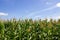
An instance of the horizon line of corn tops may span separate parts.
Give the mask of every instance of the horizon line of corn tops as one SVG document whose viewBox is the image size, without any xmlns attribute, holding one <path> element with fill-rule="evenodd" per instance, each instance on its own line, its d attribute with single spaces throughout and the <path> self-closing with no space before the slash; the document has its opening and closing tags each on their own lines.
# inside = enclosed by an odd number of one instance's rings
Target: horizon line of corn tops
<svg viewBox="0 0 60 40">
<path fill-rule="evenodd" d="M 20 20 L 13 19 L 11 20 L 0 20 L 0 40 L 60 40 L 60 19 L 56 20 L 58 21 L 51 19 L 49 20 L 51 21 L 47 21 L 47 19 L 45 20 L 40 20 L 42 19 L 38 20 L 34 20 L 30 19 Z"/>
</svg>

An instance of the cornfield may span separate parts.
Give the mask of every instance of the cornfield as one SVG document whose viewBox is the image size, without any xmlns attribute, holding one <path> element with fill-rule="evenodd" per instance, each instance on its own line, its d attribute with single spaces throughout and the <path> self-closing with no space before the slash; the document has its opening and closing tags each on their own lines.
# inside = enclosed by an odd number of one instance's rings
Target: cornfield
<svg viewBox="0 0 60 40">
<path fill-rule="evenodd" d="M 58 21 L 51 19 L 49 20 L 51 21 L 47 21 L 47 19 L 45 20 L 40 20 L 42 19 L 36 20 L 28 19 L 22 20 L 18 19 L 20 20 L 17 20 L 13 18 L 14 19 L 8 20 L 0 20 L 0 40 L 60 40 L 60 19 L 56 20 Z"/>
</svg>

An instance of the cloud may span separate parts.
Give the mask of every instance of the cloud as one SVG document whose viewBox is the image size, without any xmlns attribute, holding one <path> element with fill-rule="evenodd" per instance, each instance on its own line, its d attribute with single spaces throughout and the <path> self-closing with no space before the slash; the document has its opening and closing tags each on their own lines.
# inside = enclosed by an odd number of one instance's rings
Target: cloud
<svg viewBox="0 0 60 40">
<path fill-rule="evenodd" d="M 60 18 L 60 16 L 57 17 Z"/>
<path fill-rule="evenodd" d="M 32 19 L 38 19 L 42 17 L 39 15 L 36 16 Z"/>
<path fill-rule="evenodd" d="M 32 12 L 27 15 L 26 17 L 31 17 L 36 15 L 42 12 L 54 9 L 55 8 L 60 7 L 60 3 L 56 3 L 56 4 L 52 6 L 45 9 L 44 9 L 37 11 Z"/>
<path fill-rule="evenodd" d="M 59 19 L 60 19 L 60 16 L 57 16 L 54 18 Z"/>
<path fill-rule="evenodd" d="M 54 6 L 48 8 L 38 11 L 33 12 L 28 14 L 27 17 L 30 17 L 40 13 L 46 11 L 51 10 L 55 8 L 56 8 L 55 4 Z"/>
<path fill-rule="evenodd" d="M 0 16 L 8 16 L 8 14 L 6 13 L 0 12 Z"/>
<path fill-rule="evenodd" d="M 60 7 L 60 3 L 57 3 L 56 6 L 59 7 Z"/>
</svg>

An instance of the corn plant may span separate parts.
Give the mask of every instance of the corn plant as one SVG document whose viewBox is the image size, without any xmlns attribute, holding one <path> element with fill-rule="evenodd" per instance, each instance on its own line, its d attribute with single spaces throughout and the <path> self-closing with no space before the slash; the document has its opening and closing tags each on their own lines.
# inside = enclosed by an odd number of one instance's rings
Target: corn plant
<svg viewBox="0 0 60 40">
<path fill-rule="evenodd" d="M 22 20 L 24 19 L 20 20 L 21 19 L 17 20 L 14 18 L 10 20 L 0 20 L 0 40 L 60 40 L 60 19 L 56 20 L 58 21 L 51 19 L 49 22 L 46 18 L 46 20 L 40 20 L 42 19 L 36 20 L 28 19 Z"/>
</svg>

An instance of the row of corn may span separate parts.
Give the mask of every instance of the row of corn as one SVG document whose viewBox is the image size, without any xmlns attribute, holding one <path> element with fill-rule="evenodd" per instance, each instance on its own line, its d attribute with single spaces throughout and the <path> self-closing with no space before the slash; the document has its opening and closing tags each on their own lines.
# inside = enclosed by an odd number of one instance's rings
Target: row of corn
<svg viewBox="0 0 60 40">
<path fill-rule="evenodd" d="M 56 20 L 49 19 L 51 20 L 49 21 L 46 20 L 48 19 L 43 20 L 39 19 L 40 20 L 36 20 L 29 19 L 19 20 L 21 19 L 17 20 L 14 18 L 10 20 L 0 20 L 0 40 L 60 40 L 60 19 Z"/>
</svg>

